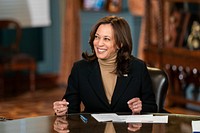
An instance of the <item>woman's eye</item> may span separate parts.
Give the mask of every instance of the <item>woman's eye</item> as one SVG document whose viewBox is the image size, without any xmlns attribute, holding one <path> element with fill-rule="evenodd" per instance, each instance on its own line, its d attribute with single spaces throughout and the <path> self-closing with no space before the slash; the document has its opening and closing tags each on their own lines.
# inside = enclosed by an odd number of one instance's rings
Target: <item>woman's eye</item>
<svg viewBox="0 0 200 133">
<path fill-rule="evenodd" d="M 98 39 L 99 38 L 96 34 L 95 37 L 95 39 Z"/>
<path fill-rule="evenodd" d="M 110 41 L 110 39 L 108 38 L 104 38 L 105 41 Z"/>
</svg>

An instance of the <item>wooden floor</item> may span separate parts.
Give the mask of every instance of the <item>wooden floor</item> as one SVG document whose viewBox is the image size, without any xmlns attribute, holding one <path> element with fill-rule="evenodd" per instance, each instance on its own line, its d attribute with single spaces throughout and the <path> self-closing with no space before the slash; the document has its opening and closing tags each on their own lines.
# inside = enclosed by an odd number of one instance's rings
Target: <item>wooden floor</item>
<svg viewBox="0 0 200 133">
<path fill-rule="evenodd" d="M 65 88 L 54 87 L 56 88 L 46 89 L 41 89 L 37 90 L 33 93 L 31 93 L 28 91 L 18 96 L 8 97 L 0 101 L 0 116 L 3 116 L 7 118 L 14 119 L 18 119 L 28 117 L 33 117 L 37 116 L 50 115 L 54 114 L 52 107 L 54 101 L 59 100 L 61 99 L 65 91 Z M 172 108 L 166 107 L 166 111 L 167 110 L 172 113 L 185 114 L 195 114 L 200 115 L 200 112 L 195 112 L 191 110 L 175 107 Z"/>
<path fill-rule="evenodd" d="M 44 89 L 36 90 L 34 93 L 29 91 L 25 92 L 25 93 L 18 96 L 15 96 L 7 98 L 1 99 L 0 104 L 0 116 L 4 116 L 4 117 L 12 119 L 16 119 L 28 117 L 33 117 L 37 116 L 50 115 L 54 114 L 52 107 L 53 107 L 53 102 L 61 99 L 65 91 L 65 89 L 63 88 L 56 87 L 54 88 L 48 89 Z"/>
</svg>

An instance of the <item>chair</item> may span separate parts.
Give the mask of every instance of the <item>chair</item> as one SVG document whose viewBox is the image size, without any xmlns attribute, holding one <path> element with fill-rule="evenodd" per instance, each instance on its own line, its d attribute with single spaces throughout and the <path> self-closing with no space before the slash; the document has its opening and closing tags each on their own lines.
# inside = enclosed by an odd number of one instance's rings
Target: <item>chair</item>
<svg viewBox="0 0 200 133">
<path fill-rule="evenodd" d="M 35 90 L 35 81 L 36 63 L 34 59 L 34 58 L 29 55 L 25 53 L 20 52 L 19 44 L 20 44 L 22 34 L 22 30 L 20 26 L 16 21 L 10 20 L 0 20 L 0 29 L 1 33 L 3 33 L 6 35 L 10 32 L 14 34 L 10 35 L 9 36 L 9 41 L 8 43 L 4 41 L 5 42 L 1 41 L 2 44 L 0 44 L 0 73 L 2 76 L 5 72 L 12 71 L 19 71 L 28 70 L 30 73 L 29 79 L 30 81 L 30 90 L 33 91 Z M 4 80 L 5 79 L 1 78 L 1 84 L 0 88 L 3 95 L 4 92 Z"/>
<path fill-rule="evenodd" d="M 167 92 L 168 86 L 168 78 L 166 74 L 163 70 L 156 68 L 151 67 L 147 67 L 148 70 L 151 78 L 154 92 L 155 93 L 156 101 L 158 108 L 157 112 L 161 113 L 165 113 L 168 112 L 164 109 L 164 105 Z"/>
</svg>

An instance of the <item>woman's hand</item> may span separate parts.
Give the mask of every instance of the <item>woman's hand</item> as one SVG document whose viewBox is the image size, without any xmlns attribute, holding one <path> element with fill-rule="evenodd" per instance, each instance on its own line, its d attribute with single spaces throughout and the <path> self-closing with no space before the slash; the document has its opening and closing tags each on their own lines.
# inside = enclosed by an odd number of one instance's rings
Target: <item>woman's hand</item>
<svg viewBox="0 0 200 133">
<path fill-rule="evenodd" d="M 138 131 L 138 129 L 139 131 L 142 126 L 142 123 L 134 123 L 132 124 L 128 124 L 128 130 L 134 132 Z"/>
<path fill-rule="evenodd" d="M 66 116 L 62 116 L 64 117 L 57 117 L 54 123 L 54 130 L 59 133 L 68 133 L 69 132 L 68 125 L 69 125 L 67 120 Z"/>
<path fill-rule="evenodd" d="M 129 107 L 132 111 L 133 114 L 140 114 L 140 113 L 142 109 L 142 100 L 141 102 L 140 98 L 132 98 L 132 99 L 127 102 L 127 103 Z"/>
<path fill-rule="evenodd" d="M 54 111 L 56 114 L 56 115 L 60 116 L 65 115 L 68 111 L 68 106 L 66 105 L 70 104 L 64 99 L 61 101 L 57 101 L 53 103 L 53 107 Z"/>
</svg>

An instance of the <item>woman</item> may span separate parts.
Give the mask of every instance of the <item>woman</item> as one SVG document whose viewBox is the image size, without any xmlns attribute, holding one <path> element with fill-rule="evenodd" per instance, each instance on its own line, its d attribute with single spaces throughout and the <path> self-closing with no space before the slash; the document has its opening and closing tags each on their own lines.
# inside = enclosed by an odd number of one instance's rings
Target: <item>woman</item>
<svg viewBox="0 0 200 133">
<path fill-rule="evenodd" d="M 65 94 L 62 101 L 57 101 L 53 103 L 53 109 L 57 115 L 63 115 L 67 113 L 76 113 L 80 112 L 80 103 L 82 102 L 85 108 L 83 112 L 96 113 L 109 113 L 113 112 L 117 113 L 122 112 L 130 112 L 136 114 L 143 112 L 156 112 L 157 108 L 155 97 L 153 91 L 150 77 L 148 71 L 144 62 L 136 58 L 131 55 L 132 49 L 132 41 L 130 28 L 127 22 L 123 18 L 115 16 L 108 16 L 99 20 L 92 30 L 91 30 L 89 43 L 92 50 L 92 54 L 89 54 L 86 52 L 81 55 L 85 59 L 75 62 L 68 80 L 68 86 Z"/>
</svg>

